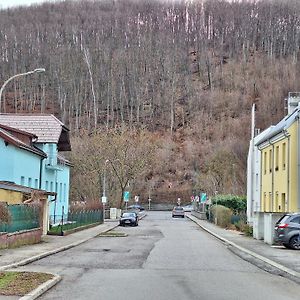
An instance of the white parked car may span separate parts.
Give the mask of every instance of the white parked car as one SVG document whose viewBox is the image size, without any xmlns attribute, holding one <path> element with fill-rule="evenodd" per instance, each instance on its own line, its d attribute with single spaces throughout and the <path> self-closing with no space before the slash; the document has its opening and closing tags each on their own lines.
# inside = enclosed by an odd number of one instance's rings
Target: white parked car
<svg viewBox="0 0 300 300">
<path fill-rule="evenodd" d="M 193 210 L 193 206 L 191 205 L 187 205 L 183 206 L 184 211 L 187 212 L 191 212 Z"/>
</svg>

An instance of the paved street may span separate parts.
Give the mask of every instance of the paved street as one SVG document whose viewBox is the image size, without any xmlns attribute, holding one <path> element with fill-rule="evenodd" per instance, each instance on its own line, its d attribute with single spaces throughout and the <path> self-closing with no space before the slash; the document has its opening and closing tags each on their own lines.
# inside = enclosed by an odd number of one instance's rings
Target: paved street
<svg viewBox="0 0 300 300">
<path fill-rule="evenodd" d="M 41 299 L 156 299 L 210 299 L 297 299 L 300 292 L 300 286 L 295 283 L 284 278 L 273 275 L 261 270 L 240 258 L 227 249 L 225 245 L 202 230 L 195 224 L 187 219 L 171 219 L 171 212 L 152 212 L 140 222 L 138 227 L 117 228 L 115 231 L 128 233 L 128 237 L 97 237 L 79 246 L 35 262 L 20 269 L 24 270 L 47 271 L 57 273 L 63 276 L 63 280 L 56 286 L 41 297 Z"/>
</svg>

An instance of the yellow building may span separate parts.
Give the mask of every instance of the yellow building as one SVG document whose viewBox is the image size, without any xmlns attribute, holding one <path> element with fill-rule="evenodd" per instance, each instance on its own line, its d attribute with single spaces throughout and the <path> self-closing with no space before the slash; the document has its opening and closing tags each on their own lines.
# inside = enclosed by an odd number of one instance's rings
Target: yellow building
<svg viewBox="0 0 300 300">
<path fill-rule="evenodd" d="M 264 212 L 274 213 L 295 212 L 299 211 L 299 207 L 300 207 L 298 198 L 300 184 L 299 183 L 298 175 L 299 163 L 299 153 L 300 155 L 298 144 L 300 142 L 299 129 L 299 117 L 300 109 L 296 109 L 294 112 L 286 117 L 270 130 L 269 134 L 267 135 L 256 144 L 261 152 L 261 211 Z"/>
<path fill-rule="evenodd" d="M 54 192 L 49 192 L 42 190 L 35 189 L 15 184 L 10 182 L 0 181 L 0 202 L 5 202 L 10 205 L 17 204 L 22 204 L 38 201 L 41 203 L 42 209 L 42 230 L 43 234 L 47 234 L 48 229 L 49 225 L 49 215 L 48 196 L 52 196 L 54 197 L 53 201 L 56 201 L 57 194 Z"/>
</svg>

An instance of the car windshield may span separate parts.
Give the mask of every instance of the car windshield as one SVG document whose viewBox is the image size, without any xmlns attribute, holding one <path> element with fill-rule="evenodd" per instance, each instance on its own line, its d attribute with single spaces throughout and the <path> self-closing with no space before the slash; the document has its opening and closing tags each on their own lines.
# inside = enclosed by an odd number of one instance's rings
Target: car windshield
<svg viewBox="0 0 300 300">
<path fill-rule="evenodd" d="M 123 213 L 122 217 L 135 217 L 135 214 L 133 213 Z"/>
<path fill-rule="evenodd" d="M 174 209 L 177 211 L 182 211 L 183 209 L 183 207 L 175 207 Z"/>
</svg>

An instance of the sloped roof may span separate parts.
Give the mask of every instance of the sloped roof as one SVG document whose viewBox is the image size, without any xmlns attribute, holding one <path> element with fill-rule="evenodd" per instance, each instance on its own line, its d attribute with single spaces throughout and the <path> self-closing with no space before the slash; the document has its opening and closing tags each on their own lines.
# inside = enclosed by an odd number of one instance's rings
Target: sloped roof
<svg viewBox="0 0 300 300">
<path fill-rule="evenodd" d="M 291 114 L 286 116 L 277 124 L 273 126 L 271 126 L 269 130 L 266 135 L 265 135 L 257 141 L 255 145 L 259 145 L 272 138 L 273 137 L 274 137 L 288 128 L 296 121 L 300 113 L 300 108 L 296 108 Z"/>
<path fill-rule="evenodd" d="M 69 138 L 69 129 L 58 119 L 54 115 L 38 114 L 40 115 L 20 114 L 0 114 L 0 123 L 20 130 L 28 132 L 37 136 L 36 143 L 54 143 L 58 144 L 59 150 L 64 151 L 70 151 L 71 149 Z"/>
<path fill-rule="evenodd" d="M 4 181 L 0 181 L 0 189 L 2 189 L 19 192 L 26 193 L 30 193 L 34 191 L 42 192 L 45 195 L 55 196 L 58 193 L 54 192 L 49 192 L 45 190 L 37 189 L 32 188 L 16 184 L 13 182 Z"/>
<path fill-rule="evenodd" d="M 44 152 L 37 148 L 33 146 L 29 145 L 25 143 L 19 139 L 3 128 L 0 127 L 0 136 L 6 143 L 11 144 L 17 147 L 33 153 L 46 158 L 47 156 Z"/>
</svg>

